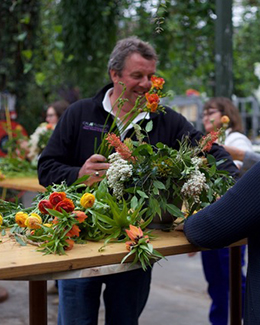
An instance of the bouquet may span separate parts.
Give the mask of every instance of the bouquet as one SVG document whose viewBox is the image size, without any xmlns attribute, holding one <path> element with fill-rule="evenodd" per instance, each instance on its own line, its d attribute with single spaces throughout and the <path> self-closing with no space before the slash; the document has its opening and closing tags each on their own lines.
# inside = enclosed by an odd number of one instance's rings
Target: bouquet
<svg viewBox="0 0 260 325">
<path fill-rule="evenodd" d="M 153 237 L 151 226 L 155 218 L 163 219 L 166 211 L 173 217 L 172 229 L 176 223 L 181 223 L 189 215 L 213 202 L 227 191 L 233 184 L 233 179 L 224 171 L 218 170 L 217 166 L 224 161 L 217 162 L 213 156 L 204 154 L 209 150 L 216 139 L 218 133 L 212 133 L 201 139 L 197 147 L 192 147 L 187 139 L 183 139 L 178 150 L 173 149 L 162 143 L 158 143 L 154 146 L 144 142 L 144 138 L 152 129 L 153 125 L 150 121 L 144 130 L 138 125 L 134 125 L 137 140 L 127 139 L 122 143 L 117 133 L 110 132 L 104 135 L 98 152 L 106 155 L 111 165 L 107 172 L 106 177 L 98 184 L 88 188 L 84 183 L 88 176 L 77 180 L 73 185 L 67 186 L 65 182 L 49 186 L 44 194 L 40 194 L 36 197 L 32 206 L 26 209 L 21 205 L 0 201 L 2 235 L 5 235 L 6 228 L 10 228 L 10 234 L 22 245 L 30 244 L 37 245 L 37 249 L 46 254 L 54 253 L 63 255 L 68 250 L 73 248 L 74 243 L 84 243 L 89 240 L 96 241 L 103 240 L 100 250 L 105 249 L 108 242 L 125 242 L 128 252 L 122 262 L 132 255 L 133 263 L 139 262 L 144 270 L 153 262 L 163 257 L 160 253 L 153 249 L 152 242 Z M 159 103 L 162 93 L 162 87 L 164 82 L 162 78 L 152 77 L 153 86 L 146 96 L 147 102 L 141 103 L 139 99 L 132 111 L 132 118 L 123 126 L 127 126 L 141 110 L 145 112 L 163 110 Z"/>
<path fill-rule="evenodd" d="M 54 128 L 54 126 L 45 122 L 39 125 L 36 129 L 34 133 L 30 136 L 28 145 L 29 147 L 28 157 L 32 163 L 33 165 L 37 165 L 37 161 L 38 157 L 46 146 L 53 132 Z"/>
</svg>

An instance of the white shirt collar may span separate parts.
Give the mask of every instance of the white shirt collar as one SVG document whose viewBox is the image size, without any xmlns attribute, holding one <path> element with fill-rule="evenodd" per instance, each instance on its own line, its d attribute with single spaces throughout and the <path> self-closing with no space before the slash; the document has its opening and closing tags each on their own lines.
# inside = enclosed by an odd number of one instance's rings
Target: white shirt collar
<svg viewBox="0 0 260 325">
<path fill-rule="evenodd" d="M 121 140 L 123 140 L 130 129 L 133 128 L 133 124 L 135 124 L 139 122 L 141 120 L 145 118 L 146 119 L 150 119 L 150 114 L 145 112 L 143 112 L 138 115 L 126 129 L 125 129 L 123 133 L 122 130 L 119 129 Z M 112 106 L 110 100 L 110 93 L 112 92 L 113 88 L 112 86 L 106 93 L 103 100 L 102 104 L 105 111 L 111 114 L 115 117 L 115 115 L 113 111 L 112 110 Z M 117 123 L 117 127 L 120 123 L 120 122 L 119 118 L 117 118 L 118 122 Z"/>
</svg>

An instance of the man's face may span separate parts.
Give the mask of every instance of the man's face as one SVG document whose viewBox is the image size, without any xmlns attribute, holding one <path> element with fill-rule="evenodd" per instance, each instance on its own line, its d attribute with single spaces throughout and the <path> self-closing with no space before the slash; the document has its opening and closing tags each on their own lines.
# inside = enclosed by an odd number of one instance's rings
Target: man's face
<svg viewBox="0 0 260 325">
<path fill-rule="evenodd" d="M 134 53 L 127 57 L 126 59 L 124 68 L 120 76 L 113 69 L 111 72 L 111 77 L 114 84 L 114 88 L 113 92 L 118 98 L 122 92 L 123 86 L 118 82 L 122 82 L 125 86 L 126 90 L 122 98 L 127 98 L 128 102 L 124 105 L 123 110 L 128 111 L 132 109 L 135 104 L 136 100 L 139 96 L 145 96 L 145 93 L 149 91 L 151 87 L 151 83 L 150 78 L 155 74 L 156 68 L 156 60 L 148 60 L 144 58 L 138 53 Z"/>
</svg>

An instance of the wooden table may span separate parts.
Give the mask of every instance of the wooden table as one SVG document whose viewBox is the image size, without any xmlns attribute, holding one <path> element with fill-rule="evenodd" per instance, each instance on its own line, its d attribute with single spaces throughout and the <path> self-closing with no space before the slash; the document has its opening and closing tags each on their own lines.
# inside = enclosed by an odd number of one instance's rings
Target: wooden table
<svg viewBox="0 0 260 325">
<path fill-rule="evenodd" d="M 45 190 L 45 188 L 39 184 L 38 178 L 36 177 L 15 177 L 11 178 L 7 178 L 3 180 L 0 181 L 0 187 L 19 190 L 24 191 L 40 192 L 44 192 Z"/>
<path fill-rule="evenodd" d="M 116 243 L 107 245 L 105 249 L 101 252 L 98 251 L 102 244 L 101 242 L 92 242 L 82 245 L 75 245 L 74 248 L 65 255 L 60 256 L 54 255 L 47 255 L 43 256 L 42 253 L 36 251 L 36 247 L 29 245 L 22 247 L 11 239 L 5 237 L 3 241 L 0 245 L 0 280 L 29 280 L 30 325 L 47 325 L 47 280 L 56 279 L 84 277 L 115 273 L 129 270 L 131 263 L 127 263 L 122 266 L 120 262 L 127 252 L 124 243 Z M 231 313 L 231 325 L 237 325 L 241 324 L 241 292 L 239 284 L 241 275 L 241 271 L 240 244 L 246 244 L 244 240 L 231 245 L 231 256 L 231 291 L 230 289 L 231 303 L 230 307 Z M 153 247 L 165 256 L 201 251 L 189 243 L 182 231 L 174 231 L 170 232 L 154 231 L 158 237 L 152 241 Z M 0 186 L 2 187 L 22 190 L 43 192 L 45 189 L 39 184 L 37 179 L 29 178 L 14 178 L 1 181 Z"/>
</svg>

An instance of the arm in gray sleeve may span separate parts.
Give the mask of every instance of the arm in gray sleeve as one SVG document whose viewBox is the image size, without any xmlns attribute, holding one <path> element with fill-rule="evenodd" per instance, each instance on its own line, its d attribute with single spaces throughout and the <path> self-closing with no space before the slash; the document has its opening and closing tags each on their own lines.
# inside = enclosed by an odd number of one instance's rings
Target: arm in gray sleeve
<svg viewBox="0 0 260 325">
<path fill-rule="evenodd" d="M 241 166 L 240 174 L 241 176 L 248 170 L 256 163 L 260 161 L 260 154 L 254 152 L 246 151 L 245 154 L 242 167 Z"/>
</svg>

